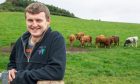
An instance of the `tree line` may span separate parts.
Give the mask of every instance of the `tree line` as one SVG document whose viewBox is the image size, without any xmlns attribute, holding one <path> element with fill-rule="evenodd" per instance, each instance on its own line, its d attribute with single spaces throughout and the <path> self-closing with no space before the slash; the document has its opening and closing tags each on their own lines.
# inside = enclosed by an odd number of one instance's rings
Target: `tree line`
<svg viewBox="0 0 140 84">
<path fill-rule="evenodd" d="M 30 0 L 6 0 L 4 3 L 0 4 L 0 12 L 5 11 L 9 11 L 14 12 L 18 11 L 19 12 L 23 12 L 26 6 L 30 4 L 31 3 L 36 2 L 38 1 Z M 55 6 L 46 4 L 46 5 L 49 9 L 51 14 L 54 15 L 65 16 L 70 17 L 74 17 L 76 16 L 72 13 L 71 13 L 68 11 L 67 10 L 56 7 Z"/>
</svg>

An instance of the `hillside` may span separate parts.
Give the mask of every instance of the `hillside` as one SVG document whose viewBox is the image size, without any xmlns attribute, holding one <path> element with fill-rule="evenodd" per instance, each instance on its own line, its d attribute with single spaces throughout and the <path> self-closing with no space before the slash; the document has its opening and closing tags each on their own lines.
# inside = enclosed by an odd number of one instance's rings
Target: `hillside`
<svg viewBox="0 0 140 84">
<path fill-rule="evenodd" d="M 74 18 L 59 16 L 52 15 L 51 18 L 51 26 L 53 30 L 56 30 L 62 33 L 65 39 L 66 43 L 66 47 L 68 48 L 70 47 L 68 39 L 69 34 L 74 34 L 78 32 L 85 32 L 85 34 L 91 35 L 93 39 L 93 45 L 89 47 L 85 47 L 80 49 L 86 49 L 90 50 L 90 52 L 80 53 L 67 53 L 67 63 L 65 77 L 64 79 L 66 84 L 139 84 L 140 82 L 140 52 L 140 41 L 138 41 L 138 48 L 134 48 L 130 47 L 126 48 L 122 47 L 125 40 L 128 36 L 136 36 L 140 37 L 140 32 L 139 34 L 140 28 L 140 24 L 123 23 L 111 22 L 97 21 L 93 20 L 89 20 Z M 21 35 L 26 31 L 25 21 L 24 14 L 20 12 L 1 12 L 0 15 L 0 59 L 2 59 L 0 62 L 0 71 L 6 70 L 6 66 L 8 62 L 10 52 L 3 52 L 2 49 L 7 48 L 9 48 L 11 42 L 15 42 L 17 38 Z M 102 34 L 106 36 L 118 35 L 120 38 L 120 46 L 116 47 L 108 48 L 95 48 L 95 36 Z M 73 44 L 75 48 L 79 48 L 79 41 L 77 41 Z"/>
<path fill-rule="evenodd" d="M 0 4 L 0 12 L 8 12 L 6 11 L 13 12 L 24 12 L 24 10 L 28 4 L 35 2 L 36 2 L 38 1 L 30 0 L 6 0 L 5 2 Z M 72 13 L 67 10 L 54 6 L 53 5 L 45 4 L 49 9 L 51 14 L 54 15 L 56 15 L 63 16 L 76 18 L 76 16 Z"/>
<path fill-rule="evenodd" d="M 67 37 L 71 34 L 75 34 L 79 32 L 85 32 L 85 34 L 88 34 L 92 36 L 94 41 L 96 36 L 102 34 L 106 36 L 116 35 L 120 36 L 120 41 L 122 46 L 124 42 L 127 37 L 132 36 L 136 36 L 136 35 L 140 37 L 139 30 L 140 32 L 140 24 L 121 23 L 109 22 L 97 21 L 91 20 L 87 20 L 75 18 L 71 18 L 59 16 L 54 16 L 53 14 L 51 17 L 51 25 L 53 30 L 57 30 L 63 34 L 66 40 L 67 45 L 69 44 L 68 41 Z M 1 38 L 2 42 L 0 42 L 1 47 L 2 46 L 5 46 L 9 44 L 10 42 L 15 41 L 18 37 L 20 35 L 25 31 L 25 27 L 24 14 L 19 12 L 1 12 L 0 15 L 0 23 L 1 21 L 0 27 L 0 31 L 4 31 L 2 32 L 1 33 Z M 77 45 L 76 43 L 75 45 Z M 6 38 L 8 39 L 5 39 Z"/>
</svg>

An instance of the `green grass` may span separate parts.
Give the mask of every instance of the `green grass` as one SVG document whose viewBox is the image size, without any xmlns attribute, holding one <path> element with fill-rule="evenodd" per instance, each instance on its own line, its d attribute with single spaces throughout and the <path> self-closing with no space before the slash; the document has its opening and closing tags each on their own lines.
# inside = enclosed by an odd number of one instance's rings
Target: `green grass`
<svg viewBox="0 0 140 84">
<path fill-rule="evenodd" d="M 125 40 L 128 36 L 134 36 L 136 35 L 140 37 L 140 24 L 119 23 L 108 22 L 89 20 L 80 19 L 76 18 L 71 18 L 59 16 L 51 16 L 51 26 L 53 30 L 56 30 L 62 33 L 65 38 L 67 48 L 71 47 L 70 46 L 67 38 L 70 34 L 74 34 L 78 32 L 84 32 L 89 35 L 93 36 L 93 45 L 90 47 L 85 47 L 85 49 L 89 49 L 93 52 L 81 53 L 68 53 L 67 56 L 67 62 L 65 78 L 64 79 L 66 84 L 139 84 L 140 82 L 140 51 L 140 42 L 138 42 L 138 48 L 123 48 L 123 44 Z M 10 45 L 10 43 L 16 41 L 16 39 L 26 31 L 25 21 L 23 13 L 15 12 L 1 12 L 0 15 L 0 49 L 4 47 L 6 47 Z M 103 34 L 107 36 L 116 35 L 120 36 L 120 45 L 119 47 L 105 48 L 107 49 L 102 48 L 98 48 L 96 49 L 94 44 L 95 38 L 96 36 L 102 34 Z M 0 65 L 0 71 L 1 71 L 5 70 L 8 62 L 9 57 L 9 53 L 5 53 L 0 51 L 0 60 L 1 58 Z M 79 42 L 77 40 L 74 44 L 74 48 L 79 46 Z"/>
<path fill-rule="evenodd" d="M 4 53 L 0 52 L 0 60 L 1 58 L 0 65 L 0 72 L 2 72 L 2 71 L 7 69 L 7 64 L 9 61 L 9 53 Z"/>
<path fill-rule="evenodd" d="M 66 82 L 68 83 L 65 84 L 84 84 L 85 82 L 89 82 L 87 84 L 124 84 L 138 84 L 140 81 L 140 68 L 139 59 L 140 61 L 139 55 L 140 55 L 139 51 L 140 49 L 130 49 L 117 48 L 113 49 L 95 49 L 94 52 L 90 53 L 78 54 L 68 54 L 67 67 L 66 72 L 66 79 L 72 79 Z M 131 52 L 132 52 L 133 50 L 133 53 L 128 53 Z M 78 83 L 75 83 L 76 82 Z"/>
</svg>

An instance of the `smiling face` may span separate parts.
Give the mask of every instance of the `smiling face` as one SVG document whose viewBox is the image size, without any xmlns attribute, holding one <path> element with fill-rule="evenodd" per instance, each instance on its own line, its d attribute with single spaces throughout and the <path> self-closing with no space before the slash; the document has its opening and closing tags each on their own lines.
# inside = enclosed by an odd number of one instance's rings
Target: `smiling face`
<svg viewBox="0 0 140 84">
<path fill-rule="evenodd" d="M 26 21 L 27 29 L 31 34 L 31 36 L 36 37 L 42 37 L 40 36 L 44 33 L 43 32 L 47 30 L 50 23 L 50 19 L 48 19 L 50 18 L 46 19 L 45 14 L 44 12 L 41 12 L 37 14 L 33 14 L 26 12 Z"/>
</svg>

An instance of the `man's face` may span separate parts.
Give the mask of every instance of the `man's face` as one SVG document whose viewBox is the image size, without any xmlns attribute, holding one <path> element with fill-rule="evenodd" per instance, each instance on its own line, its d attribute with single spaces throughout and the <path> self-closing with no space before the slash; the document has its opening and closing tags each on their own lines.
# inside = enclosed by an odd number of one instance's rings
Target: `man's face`
<svg viewBox="0 0 140 84">
<path fill-rule="evenodd" d="M 50 23 L 50 20 L 46 20 L 45 13 L 43 12 L 41 12 L 37 14 L 32 14 L 27 12 L 26 15 L 26 20 L 27 30 L 30 32 L 33 37 L 41 37 L 42 33 L 47 30 Z"/>
</svg>

